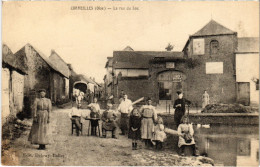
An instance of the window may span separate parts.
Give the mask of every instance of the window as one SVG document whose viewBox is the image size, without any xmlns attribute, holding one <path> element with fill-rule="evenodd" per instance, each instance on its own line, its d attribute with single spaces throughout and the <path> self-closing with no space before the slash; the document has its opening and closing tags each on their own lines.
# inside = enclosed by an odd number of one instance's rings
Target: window
<svg viewBox="0 0 260 167">
<path fill-rule="evenodd" d="M 211 54 L 215 54 L 218 53 L 219 47 L 219 42 L 216 40 L 212 40 L 210 43 L 210 52 Z"/>
<path fill-rule="evenodd" d="M 196 55 L 203 55 L 204 53 L 204 49 L 205 51 L 204 46 L 204 39 L 202 38 L 198 38 L 200 39 L 193 39 L 193 54 Z"/>
<path fill-rule="evenodd" d="M 223 62 L 206 62 L 206 74 L 223 74 Z"/>
</svg>

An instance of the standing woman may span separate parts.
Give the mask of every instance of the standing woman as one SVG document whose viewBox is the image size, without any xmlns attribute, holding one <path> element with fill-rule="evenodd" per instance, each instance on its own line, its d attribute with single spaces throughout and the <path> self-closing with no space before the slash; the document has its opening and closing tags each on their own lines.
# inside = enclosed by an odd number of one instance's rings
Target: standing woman
<svg viewBox="0 0 260 167">
<path fill-rule="evenodd" d="M 41 98 L 36 98 L 34 102 L 33 109 L 33 124 L 29 135 L 29 139 L 27 140 L 31 141 L 32 144 L 39 144 L 39 150 L 43 150 L 45 149 L 45 145 L 50 144 L 50 136 L 51 138 L 49 131 L 50 113 L 52 108 L 52 105 L 50 99 L 46 98 L 45 99 L 46 91 L 47 90 L 42 89 L 40 91 L 39 89 L 40 97 Z"/>
<path fill-rule="evenodd" d="M 148 98 L 147 102 L 149 104 L 142 106 L 140 110 L 142 115 L 141 130 L 141 138 L 145 141 L 145 145 L 148 147 L 150 145 L 152 145 L 151 140 L 153 136 L 154 120 L 157 120 L 157 113 L 154 106 L 152 106 L 152 102 L 151 98 Z"/>
<path fill-rule="evenodd" d="M 205 89 L 203 96 L 202 94 L 202 108 L 204 109 L 209 103 L 209 95 Z"/>
<path fill-rule="evenodd" d="M 173 107 L 175 110 L 174 117 L 174 121 L 176 126 L 176 130 L 181 122 L 181 118 L 185 115 L 186 110 L 185 107 L 186 104 L 189 105 L 192 103 L 188 100 L 184 98 L 183 97 L 183 93 L 181 91 L 177 91 L 178 97 L 179 98 L 175 100 Z"/>
</svg>

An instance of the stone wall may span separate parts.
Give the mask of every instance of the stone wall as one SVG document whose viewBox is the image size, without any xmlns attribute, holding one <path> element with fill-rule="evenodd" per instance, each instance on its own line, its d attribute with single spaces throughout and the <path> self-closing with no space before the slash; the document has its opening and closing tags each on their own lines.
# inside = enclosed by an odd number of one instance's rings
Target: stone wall
<svg viewBox="0 0 260 167">
<path fill-rule="evenodd" d="M 210 97 L 210 103 L 232 103 L 236 101 L 236 96 L 235 63 L 235 51 L 237 44 L 237 37 L 234 35 L 222 35 L 218 36 L 213 36 L 203 37 L 205 40 L 205 55 L 192 55 L 192 39 L 189 45 L 190 45 L 191 50 L 188 54 L 188 58 L 196 65 L 192 68 L 188 68 L 185 72 L 187 76 L 187 81 L 186 79 L 187 87 L 187 91 L 186 97 L 201 106 L 202 100 L 202 95 L 206 89 Z M 223 74 L 206 74 L 206 62 L 223 62 Z M 219 43 L 219 47 L 218 52 L 214 54 L 210 53 L 210 42 L 213 40 L 217 40 Z"/>
</svg>

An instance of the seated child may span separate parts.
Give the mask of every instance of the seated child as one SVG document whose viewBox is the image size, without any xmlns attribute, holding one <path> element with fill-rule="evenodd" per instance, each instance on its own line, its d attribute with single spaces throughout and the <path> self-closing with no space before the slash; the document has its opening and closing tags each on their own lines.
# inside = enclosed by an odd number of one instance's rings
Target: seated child
<svg viewBox="0 0 260 167">
<path fill-rule="evenodd" d="M 131 138 L 132 140 L 132 150 L 137 150 L 137 140 L 141 139 L 141 130 L 140 132 L 141 124 L 141 115 L 138 109 L 136 107 L 131 113 L 129 120 L 129 129 L 128 138 Z"/>
<path fill-rule="evenodd" d="M 96 136 L 97 135 L 96 132 L 97 129 L 96 129 L 98 125 L 98 120 L 94 120 L 97 119 L 101 118 L 100 117 L 100 115 L 99 111 L 97 111 L 95 107 L 91 107 L 90 118 L 91 118 L 93 119 L 89 121 L 91 121 L 91 134 L 92 136 Z"/>
<path fill-rule="evenodd" d="M 197 150 L 195 145 L 195 141 L 193 135 L 194 135 L 194 131 L 192 125 L 193 124 L 189 124 L 189 120 L 188 116 L 184 115 L 181 120 L 181 124 L 178 127 L 178 134 L 179 138 L 178 147 L 180 148 L 180 152 L 181 156 L 184 156 L 184 147 L 187 146 L 191 146 L 193 150 L 193 155 L 198 156 Z"/>
<path fill-rule="evenodd" d="M 154 131 L 153 129 L 154 135 L 152 141 L 156 143 L 156 149 L 162 149 L 163 147 L 163 143 L 166 139 L 167 137 L 165 131 L 164 133 L 165 128 L 163 124 L 163 120 L 162 117 L 158 116 L 157 120 L 157 124 L 154 127 Z"/>
</svg>

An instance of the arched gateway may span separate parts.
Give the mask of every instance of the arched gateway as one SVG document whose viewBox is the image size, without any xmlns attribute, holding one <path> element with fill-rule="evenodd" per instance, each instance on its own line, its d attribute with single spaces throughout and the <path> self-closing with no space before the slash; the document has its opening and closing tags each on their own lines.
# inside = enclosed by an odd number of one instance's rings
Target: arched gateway
<svg viewBox="0 0 260 167">
<path fill-rule="evenodd" d="M 185 82 L 186 76 L 185 74 L 179 71 L 163 71 L 158 73 L 157 77 L 159 92 L 159 103 L 162 103 L 167 100 L 168 101 L 174 101 L 176 98 L 176 91 L 181 90 L 185 91 L 184 90 L 185 86 Z"/>
</svg>

